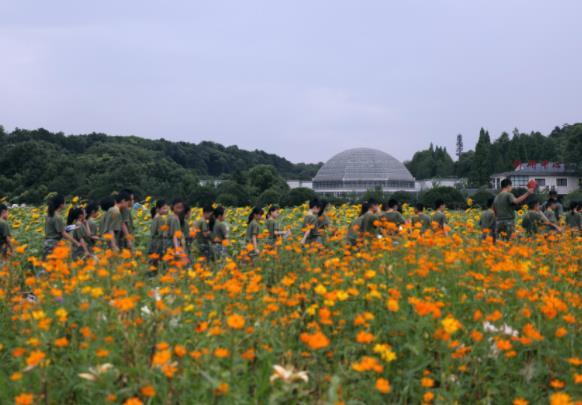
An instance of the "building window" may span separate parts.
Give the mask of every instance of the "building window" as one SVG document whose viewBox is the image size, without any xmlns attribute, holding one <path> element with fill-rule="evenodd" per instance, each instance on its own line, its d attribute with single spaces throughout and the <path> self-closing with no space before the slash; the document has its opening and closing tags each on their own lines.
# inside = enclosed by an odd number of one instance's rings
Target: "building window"
<svg viewBox="0 0 582 405">
<path fill-rule="evenodd" d="M 557 178 L 557 186 L 560 187 L 567 187 L 567 178 Z"/>
<path fill-rule="evenodd" d="M 513 176 L 511 179 L 513 188 L 514 187 L 520 187 L 518 188 L 526 187 L 528 182 L 528 177 L 524 176 Z"/>
<path fill-rule="evenodd" d="M 536 178 L 535 181 L 537 182 L 538 186 L 543 187 L 547 186 L 546 185 L 546 179 L 544 178 Z"/>
</svg>

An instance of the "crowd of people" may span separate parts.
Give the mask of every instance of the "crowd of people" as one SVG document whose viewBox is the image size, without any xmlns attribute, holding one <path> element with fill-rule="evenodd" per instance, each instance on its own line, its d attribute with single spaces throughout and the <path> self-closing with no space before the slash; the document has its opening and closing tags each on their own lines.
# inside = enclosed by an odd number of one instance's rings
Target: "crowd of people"
<svg viewBox="0 0 582 405">
<path fill-rule="evenodd" d="M 98 204 L 89 202 L 86 206 L 70 208 L 64 220 L 65 198 L 59 194 L 50 199 L 45 220 L 44 258 L 48 257 L 59 241 L 69 241 L 73 259 L 92 256 L 96 245 L 115 251 L 134 248 L 134 226 L 132 213 L 135 197 L 131 190 L 123 189 L 113 197 L 106 198 Z M 151 206 L 151 227 L 149 244 L 147 252 L 152 266 L 157 267 L 168 251 L 189 261 L 193 254 L 208 261 L 219 261 L 227 255 L 227 242 L 229 238 L 229 228 L 226 221 L 227 210 L 223 207 L 203 207 L 201 217 L 190 223 L 191 207 L 181 199 L 175 199 L 170 203 L 164 200 L 158 200 Z M 529 237 L 542 232 L 561 231 L 560 218 L 563 214 L 566 227 L 576 232 L 582 230 L 582 204 L 573 201 L 565 214 L 562 206 L 553 193 L 544 204 L 534 195 L 535 189 L 530 189 L 519 197 L 513 196 L 511 180 L 506 179 L 501 182 L 501 192 L 485 206 L 478 221 L 484 238 L 499 238 L 510 239 L 515 231 L 516 209 L 525 202 L 530 207 L 522 220 L 522 225 Z M 346 243 L 355 247 L 368 237 L 381 237 L 387 234 L 395 235 L 407 224 L 421 232 L 431 230 L 447 234 L 448 230 L 445 201 L 436 200 L 431 217 L 426 213 L 424 205 L 419 203 L 414 206 L 414 215 L 407 219 L 401 214 L 401 204 L 392 198 L 384 204 L 372 198 L 362 203 L 359 215 L 349 224 L 346 234 Z M 283 227 L 279 219 L 281 209 L 274 204 L 265 211 L 259 207 L 253 208 L 248 217 L 246 234 L 244 240 L 252 257 L 260 254 L 262 243 L 273 245 L 291 235 L 291 231 Z M 324 236 L 332 224 L 326 213 L 327 202 L 315 199 L 309 202 L 309 212 L 305 215 L 301 228 L 301 244 L 306 245 L 317 243 L 322 245 Z M 5 256 L 11 253 L 12 248 L 7 206 L 0 203 L 0 255 Z M 266 237 L 260 237 L 263 225 L 267 233 Z"/>
</svg>

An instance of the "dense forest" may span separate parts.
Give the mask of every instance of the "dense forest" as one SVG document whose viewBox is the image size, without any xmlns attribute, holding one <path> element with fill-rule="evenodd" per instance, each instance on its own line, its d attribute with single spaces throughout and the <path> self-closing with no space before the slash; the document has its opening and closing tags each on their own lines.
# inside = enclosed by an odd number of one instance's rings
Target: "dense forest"
<svg viewBox="0 0 582 405">
<path fill-rule="evenodd" d="M 0 197 L 7 197 L 10 201 L 25 203 L 41 203 L 49 193 L 56 192 L 98 200 L 114 191 L 126 187 L 133 189 L 140 196 L 172 197 L 179 196 L 199 205 L 215 201 L 227 205 L 263 204 L 276 202 L 289 206 L 304 201 L 314 193 L 307 189 L 289 190 L 284 179 L 312 179 L 321 164 L 295 164 L 281 157 L 261 151 L 244 151 L 235 146 L 226 147 L 212 142 L 193 143 L 145 139 L 133 136 L 124 137 L 101 134 L 75 135 L 66 136 L 61 133 L 52 133 L 44 129 L 30 130 L 16 129 L 8 134 L 0 127 Z M 504 133 L 493 141 L 487 131 L 482 128 L 474 150 L 462 151 L 462 136 L 458 136 L 457 161 L 453 160 L 444 147 L 430 145 L 428 149 L 415 153 L 411 161 L 405 163 L 415 178 L 454 177 L 466 178 L 470 186 L 475 188 L 487 185 L 491 174 L 512 169 L 515 161 L 543 160 L 564 162 L 582 169 L 582 123 L 555 128 L 547 137 L 538 132 L 525 134 L 515 130 L 512 135 Z M 202 184 L 200 179 L 222 179 L 220 185 Z"/>
<path fill-rule="evenodd" d="M 225 147 L 217 143 L 203 142 L 196 144 L 163 140 L 152 140 L 131 136 L 125 137 L 100 134 L 76 135 L 66 136 L 61 133 L 52 133 L 44 129 L 30 130 L 17 129 L 7 134 L 0 125 L 0 196 L 7 196 L 13 201 L 32 203 L 40 203 L 49 192 L 58 192 L 68 195 L 77 195 L 97 199 L 123 187 L 133 188 L 139 194 L 151 193 L 156 196 L 174 196 L 179 195 L 197 202 L 206 201 L 221 194 L 229 202 L 248 202 L 267 189 L 256 188 L 247 177 L 252 168 L 275 168 L 269 174 L 279 177 L 274 183 L 285 189 L 287 184 L 281 179 L 312 179 L 321 164 L 295 164 L 281 157 L 261 151 L 244 151 L 235 146 Z M 217 190 L 211 186 L 201 186 L 199 179 L 218 178 L 229 180 Z"/>
<path fill-rule="evenodd" d="M 500 135 L 496 140 L 492 141 L 488 131 L 481 129 L 478 140 L 474 150 L 464 151 L 458 149 L 458 160 L 454 161 L 445 148 L 430 145 L 429 149 L 417 152 L 410 162 L 404 162 L 416 179 L 424 179 L 436 177 L 458 177 L 468 179 L 469 185 L 476 187 L 487 185 L 491 174 L 506 171 L 512 170 L 515 162 L 542 161 L 557 161 L 582 169 L 582 123 L 557 127 L 547 136 L 537 132 L 527 134 L 514 130 L 512 136 L 505 132 Z"/>
</svg>

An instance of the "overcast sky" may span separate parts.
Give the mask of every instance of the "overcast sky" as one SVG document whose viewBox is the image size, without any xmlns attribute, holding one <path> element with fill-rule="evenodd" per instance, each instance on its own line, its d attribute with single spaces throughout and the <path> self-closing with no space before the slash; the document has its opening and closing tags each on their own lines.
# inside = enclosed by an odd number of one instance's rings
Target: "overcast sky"
<svg viewBox="0 0 582 405">
<path fill-rule="evenodd" d="M 516 127 L 523 131 L 539 130 L 546 134 L 555 126 L 582 120 L 582 0 L 430 0 L 416 1 L 362 0 L 166 1 L 0 1 L 0 123 L 7 129 L 40 127 L 69 134 L 99 132 L 195 142 L 210 140 L 247 149 L 261 149 L 298 161 L 314 162 L 327 160 L 333 154 L 349 147 L 373 146 L 404 160 L 431 142 L 446 146 L 453 155 L 457 133 L 463 133 L 466 147 L 473 147 L 480 127 L 488 128 L 493 138 Z"/>
</svg>

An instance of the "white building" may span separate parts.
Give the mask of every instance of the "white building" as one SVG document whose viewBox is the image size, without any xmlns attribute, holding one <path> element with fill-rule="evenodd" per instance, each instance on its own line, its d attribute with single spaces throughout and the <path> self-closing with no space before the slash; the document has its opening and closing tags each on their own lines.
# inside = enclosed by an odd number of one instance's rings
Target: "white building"
<svg viewBox="0 0 582 405">
<path fill-rule="evenodd" d="M 514 171 L 498 173 L 491 176 L 492 186 L 499 190 L 501 181 L 508 177 L 511 181 L 514 188 L 526 188 L 528 182 L 532 179 L 536 180 L 541 191 L 547 191 L 554 190 L 560 195 L 564 195 L 582 188 L 582 172 L 570 169 L 565 165 L 560 163 L 546 162 L 541 163 L 537 162 L 532 162 L 528 163 L 522 163 L 518 165 Z"/>
<path fill-rule="evenodd" d="M 313 189 L 313 182 L 310 180 L 287 180 L 287 182 L 286 182 L 290 189 L 300 188 L 304 188 Z"/>
<path fill-rule="evenodd" d="M 434 178 L 416 181 L 416 191 L 422 191 L 438 187 L 467 188 L 467 179 L 463 178 L 447 177 L 449 178 Z"/>
</svg>

